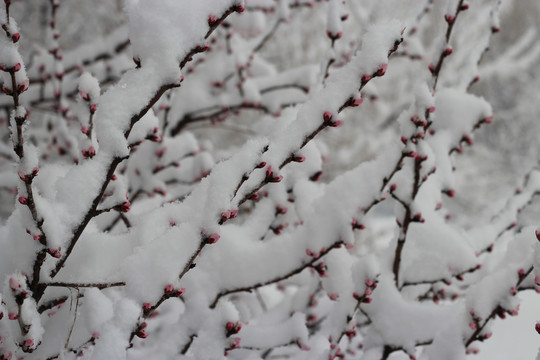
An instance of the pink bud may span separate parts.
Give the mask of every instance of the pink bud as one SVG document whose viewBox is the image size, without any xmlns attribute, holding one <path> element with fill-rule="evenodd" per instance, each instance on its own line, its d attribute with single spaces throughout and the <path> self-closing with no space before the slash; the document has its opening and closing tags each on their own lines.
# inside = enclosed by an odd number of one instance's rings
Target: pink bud
<svg viewBox="0 0 540 360">
<path fill-rule="evenodd" d="M 123 202 L 120 206 L 120 208 L 121 212 L 126 213 L 130 211 L 130 205 L 131 205 L 129 201 L 127 201 Z"/>
<path fill-rule="evenodd" d="M 21 285 L 18 279 L 13 277 L 10 277 L 9 282 L 10 289 L 13 291 L 15 291 L 21 288 Z"/>
<path fill-rule="evenodd" d="M 143 303 L 143 307 L 142 305 L 143 311 L 148 312 L 152 307 L 153 306 L 149 303 L 147 303 L 149 302 Z"/>
<path fill-rule="evenodd" d="M 397 184 L 393 183 L 392 185 L 391 183 L 390 190 L 391 192 L 395 191 L 397 188 Z"/>
<path fill-rule="evenodd" d="M 364 293 L 364 295 L 368 296 L 372 294 L 372 290 L 369 288 L 367 288 Z"/>
<path fill-rule="evenodd" d="M 447 23 L 451 24 L 455 21 L 455 17 L 452 15 L 446 14 L 444 17 L 447 22 Z"/>
<path fill-rule="evenodd" d="M 26 197 L 22 196 L 18 197 L 18 199 L 19 203 L 23 205 L 27 205 L 28 203 L 28 199 Z"/>
<path fill-rule="evenodd" d="M 29 79 L 25 79 L 22 83 L 18 84 L 18 91 L 22 93 L 29 89 Z"/>
<path fill-rule="evenodd" d="M 328 124 L 328 126 L 333 127 L 338 127 L 342 125 L 342 121 L 341 120 L 337 120 L 335 121 L 330 121 Z"/>
<path fill-rule="evenodd" d="M 234 330 L 235 326 L 235 324 L 231 321 L 229 321 L 227 322 L 225 327 L 228 332 L 232 332 Z"/>
<path fill-rule="evenodd" d="M 221 221 L 223 221 L 223 222 L 231 218 L 231 211 L 229 210 L 227 210 L 221 213 Z"/>
<path fill-rule="evenodd" d="M 208 24 L 209 26 L 213 26 L 218 20 L 216 16 L 214 15 L 209 15 L 208 20 Z"/>
<path fill-rule="evenodd" d="M 493 120 L 493 116 L 488 116 L 484 118 L 483 121 L 484 122 L 488 124 L 491 124 Z"/>
<path fill-rule="evenodd" d="M 357 98 L 353 100 L 351 104 L 353 107 L 357 107 L 361 105 L 363 102 L 363 98 Z"/>
<path fill-rule="evenodd" d="M 337 301 L 338 295 L 334 293 L 333 293 L 332 293 L 328 295 L 330 299 L 335 301 L 336 299 Z"/>
<path fill-rule="evenodd" d="M 17 63 L 12 67 L 14 68 L 12 68 L 14 72 L 18 72 L 20 70 L 22 66 L 20 62 L 18 63 Z"/>
<path fill-rule="evenodd" d="M 220 235 L 216 233 L 213 233 L 205 238 L 205 243 L 208 244 L 213 244 L 217 242 L 220 239 Z"/>
<path fill-rule="evenodd" d="M 371 75 L 366 74 L 361 77 L 361 82 L 364 84 L 368 82 L 371 78 Z"/>
<path fill-rule="evenodd" d="M 452 54 L 453 53 L 453 49 L 451 48 L 446 48 L 443 53 L 445 55 L 443 56 L 448 56 Z"/>
<path fill-rule="evenodd" d="M 183 296 L 184 292 L 185 294 L 186 289 L 182 287 L 182 288 L 176 290 L 175 295 L 176 297 L 180 297 Z"/>
<path fill-rule="evenodd" d="M 477 329 L 477 323 L 475 322 L 470 322 L 469 325 L 470 328 L 474 330 Z"/>
<path fill-rule="evenodd" d="M 95 339 L 99 339 L 100 335 L 100 333 L 96 331 L 92 333 L 92 337 Z"/>
<path fill-rule="evenodd" d="M 8 316 L 9 320 L 14 320 L 18 319 L 18 315 L 15 313 L 9 313 Z"/>
<path fill-rule="evenodd" d="M 272 177 L 273 173 L 272 167 L 271 165 L 267 167 L 266 171 L 265 175 L 266 173 L 266 178 L 268 178 Z"/>
<path fill-rule="evenodd" d="M 16 33 L 14 34 L 13 34 L 11 38 L 12 38 L 13 43 L 17 43 L 19 41 L 20 37 L 20 33 Z"/>
<path fill-rule="evenodd" d="M 88 134 L 89 130 L 90 129 L 86 126 L 82 126 L 81 128 L 81 132 L 84 134 Z"/>
<path fill-rule="evenodd" d="M 446 193 L 450 198 L 453 198 L 455 195 L 455 190 L 453 189 L 449 190 L 447 190 Z"/>
<path fill-rule="evenodd" d="M 492 334 L 492 332 L 487 332 L 484 336 L 483 335 L 484 339 L 488 339 L 491 338 Z"/>
<path fill-rule="evenodd" d="M 279 214 L 286 214 L 288 210 L 288 208 L 287 207 L 278 205 L 277 207 L 276 205 L 276 212 Z"/>
<path fill-rule="evenodd" d="M 174 288 L 172 284 L 167 284 L 164 289 L 164 293 L 167 294 L 171 294 L 174 290 Z"/>
<path fill-rule="evenodd" d="M 535 276 L 535 284 L 536 286 L 540 286 L 540 276 L 536 275 L 538 276 Z"/>
<path fill-rule="evenodd" d="M 525 270 L 523 269 L 519 269 L 518 271 L 518 275 L 521 277 L 523 277 L 525 273 Z"/>
<path fill-rule="evenodd" d="M 305 161 L 306 157 L 301 155 L 297 155 L 293 157 L 293 161 L 301 163 Z"/>
<path fill-rule="evenodd" d="M 387 63 L 382 63 L 384 64 L 380 64 L 376 73 L 377 76 L 383 76 L 386 72 L 388 65 Z"/>
<path fill-rule="evenodd" d="M 331 31 L 327 31 L 327 36 L 332 40 L 336 40 L 341 38 L 343 34 L 343 32 L 332 33 Z"/>
<path fill-rule="evenodd" d="M 511 287 L 510 289 L 510 293 L 513 295 L 516 295 L 517 292 L 515 287 Z"/>
<path fill-rule="evenodd" d="M 237 216 L 239 211 L 238 209 L 233 209 L 235 210 L 231 210 L 230 217 L 231 219 L 236 217 Z"/>
<path fill-rule="evenodd" d="M 243 13 L 245 10 L 245 8 L 241 5 L 236 5 L 235 7 L 235 11 L 239 13 Z"/>
<path fill-rule="evenodd" d="M 372 298 L 368 297 L 364 297 L 366 298 L 362 299 L 362 302 L 368 304 L 372 302 Z"/>
<path fill-rule="evenodd" d="M 93 103 L 94 104 L 90 104 L 89 109 L 92 114 L 96 112 L 97 108 L 97 104 Z"/>
<path fill-rule="evenodd" d="M 33 238 L 35 241 L 39 241 L 41 239 L 41 235 L 39 234 L 35 234 L 34 233 Z"/>
<path fill-rule="evenodd" d="M 540 322 L 537 322 L 535 326 L 535 330 L 540 334 Z"/>
<path fill-rule="evenodd" d="M 372 287 L 374 283 L 372 279 L 368 278 L 365 281 L 366 286 L 371 287 Z"/>
<path fill-rule="evenodd" d="M 24 346 L 28 348 L 32 347 L 34 344 L 34 340 L 30 338 L 25 340 L 24 341 Z"/>
<path fill-rule="evenodd" d="M 329 122 L 333 117 L 332 113 L 328 111 L 325 111 L 323 114 L 323 118 L 325 122 Z"/>
</svg>

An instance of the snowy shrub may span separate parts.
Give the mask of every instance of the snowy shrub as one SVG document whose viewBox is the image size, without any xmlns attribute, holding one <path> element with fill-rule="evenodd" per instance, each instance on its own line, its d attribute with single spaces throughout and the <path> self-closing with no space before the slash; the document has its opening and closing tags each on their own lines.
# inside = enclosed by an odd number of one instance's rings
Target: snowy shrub
<svg viewBox="0 0 540 360">
<path fill-rule="evenodd" d="M 499 29 L 499 0 L 350 1 L 332 0 L 127 0 L 125 6 L 114 1 L 30 2 L 5 0 L 0 15 L 0 73 L 3 94 L 0 98 L 0 184 L 3 217 L 0 226 L 0 359 L 386 359 L 390 358 L 461 359 L 478 351 L 477 344 L 490 338 L 495 319 L 518 314 L 520 291 L 540 289 L 540 250 L 534 225 L 525 215 L 540 190 L 540 169 L 530 170 L 516 193 L 487 208 L 473 209 L 460 196 L 459 158 L 471 156 L 475 136 L 497 118 L 479 86 L 507 71 L 502 65 L 530 44 L 530 34 L 505 57 L 484 57 Z M 16 21 L 18 15 L 39 8 L 45 19 L 39 26 Z M 88 35 L 82 26 L 71 31 L 69 16 L 102 28 Z M 529 50 L 522 66 L 536 61 L 539 47 Z M 479 172 L 471 179 L 484 185 L 491 174 Z"/>
</svg>

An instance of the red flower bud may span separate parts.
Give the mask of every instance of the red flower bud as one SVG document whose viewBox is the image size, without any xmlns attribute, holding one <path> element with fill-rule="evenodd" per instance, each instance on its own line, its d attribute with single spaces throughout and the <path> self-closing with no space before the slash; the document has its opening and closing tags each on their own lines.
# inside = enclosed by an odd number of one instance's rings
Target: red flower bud
<svg viewBox="0 0 540 360">
<path fill-rule="evenodd" d="M 142 305 L 143 311 L 147 312 L 151 309 L 152 305 L 149 303 L 147 303 L 149 302 L 143 303 L 143 307 Z"/>
<path fill-rule="evenodd" d="M 22 196 L 18 197 L 18 199 L 19 203 L 23 205 L 27 205 L 28 203 L 28 199 L 26 197 Z"/>
<path fill-rule="evenodd" d="M 452 15 L 446 14 L 444 17 L 444 18 L 448 24 L 452 24 L 455 20 L 455 17 Z"/>
<path fill-rule="evenodd" d="M 139 330 L 141 331 L 137 331 L 136 334 L 137 337 L 144 339 L 148 337 L 148 333 L 144 330 Z"/>
<path fill-rule="evenodd" d="M 323 118 L 325 122 L 330 122 L 328 121 L 332 120 L 333 116 L 331 112 L 327 111 L 326 110 L 323 114 Z"/>
<path fill-rule="evenodd" d="M 361 77 L 361 82 L 364 84 L 368 82 L 371 78 L 371 75 L 366 74 Z"/>
<path fill-rule="evenodd" d="M 208 24 L 209 26 L 213 26 L 218 20 L 218 18 L 214 15 L 209 15 L 208 20 Z"/>
<path fill-rule="evenodd" d="M 121 212 L 126 213 L 130 211 L 130 205 L 131 205 L 129 201 L 127 201 L 123 202 L 120 206 L 120 208 Z"/>
<path fill-rule="evenodd" d="M 16 33 L 14 34 L 13 34 L 11 38 L 12 38 L 13 43 L 17 43 L 19 41 L 20 37 L 20 33 Z"/>
</svg>

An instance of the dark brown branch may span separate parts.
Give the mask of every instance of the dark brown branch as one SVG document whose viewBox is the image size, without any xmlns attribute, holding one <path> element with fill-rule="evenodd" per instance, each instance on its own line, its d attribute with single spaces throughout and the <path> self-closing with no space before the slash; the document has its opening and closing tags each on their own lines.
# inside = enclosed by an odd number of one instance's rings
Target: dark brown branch
<svg viewBox="0 0 540 360">
<path fill-rule="evenodd" d="M 220 299 L 225 296 L 235 293 L 242 292 L 249 292 L 256 289 L 261 287 L 279 282 L 289 278 L 300 273 L 306 269 L 313 266 L 316 262 L 320 261 L 323 256 L 327 254 L 334 249 L 339 247 L 343 245 L 343 241 L 337 241 L 319 254 L 321 255 L 317 258 L 313 258 L 309 261 L 304 263 L 297 268 L 283 275 L 267 281 L 262 283 L 258 283 L 253 285 L 223 291 L 216 295 L 213 302 L 211 303 L 210 308 L 215 308 Z"/>
<path fill-rule="evenodd" d="M 126 285 L 125 282 L 103 283 L 79 283 L 59 282 L 52 282 L 43 284 L 49 287 L 54 287 L 77 288 L 96 288 L 101 290 L 102 289 L 113 287 L 121 287 Z"/>
</svg>

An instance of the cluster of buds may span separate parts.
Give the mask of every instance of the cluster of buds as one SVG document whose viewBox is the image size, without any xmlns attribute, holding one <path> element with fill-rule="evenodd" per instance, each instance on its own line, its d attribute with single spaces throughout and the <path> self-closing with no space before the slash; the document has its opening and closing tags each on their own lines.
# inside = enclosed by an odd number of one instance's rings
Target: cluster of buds
<svg viewBox="0 0 540 360">
<path fill-rule="evenodd" d="M 180 297 L 185 293 L 186 289 L 182 287 L 182 288 L 177 289 L 176 290 L 172 284 L 167 284 L 164 288 L 164 294 L 170 297 Z"/>
<path fill-rule="evenodd" d="M 342 122 L 341 120 L 334 120 L 333 118 L 333 114 L 329 111 L 325 111 L 323 114 L 324 125 L 330 127 L 337 127 L 341 126 Z"/>
<path fill-rule="evenodd" d="M 29 80 L 30 79 L 26 78 L 21 83 L 17 84 L 16 90 L 18 94 L 25 92 L 29 87 Z M 9 96 L 12 96 L 13 94 L 13 89 L 11 89 L 8 87 L 4 85 L 3 84 L 1 88 L 3 93 Z"/>
<path fill-rule="evenodd" d="M 366 278 L 365 282 L 366 288 L 363 294 L 360 294 L 356 292 L 353 292 L 353 298 L 358 301 L 364 303 L 368 303 L 368 304 L 372 302 L 372 298 L 370 297 L 374 289 L 376 289 L 377 285 L 377 280 L 374 280 L 370 278 Z"/>
<path fill-rule="evenodd" d="M 221 213 L 220 224 L 222 224 L 228 220 L 231 219 L 235 218 L 238 214 L 238 209 L 235 209 L 231 210 L 227 210 Z"/>
<path fill-rule="evenodd" d="M 314 259 L 318 259 L 320 257 L 326 252 L 326 248 L 324 247 L 322 248 L 321 248 L 319 252 L 313 251 L 309 249 L 305 249 L 306 255 L 313 257 Z"/>
<path fill-rule="evenodd" d="M 365 229 L 365 225 L 361 224 L 356 218 L 353 218 L 351 223 L 353 231 L 354 230 L 361 230 Z"/>
<path fill-rule="evenodd" d="M 48 250 L 49 254 L 55 258 L 59 259 L 62 256 L 61 251 L 61 247 L 60 247 L 57 249 L 52 248 Z"/>
<path fill-rule="evenodd" d="M 84 158 L 91 158 L 95 156 L 96 152 L 94 147 L 92 146 L 91 146 L 87 149 L 85 149 L 81 150 L 81 154 L 82 154 Z"/>
<path fill-rule="evenodd" d="M 148 334 L 146 330 L 145 330 L 148 324 L 145 322 L 143 322 L 139 324 L 136 331 L 135 330 L 135 335 L 140 338 L 144 339 L 148 337 Z"/>
<path fill-rule="evenodd" d="M 319 276 L 324 278 L 328 276 L 326 263 L 325 265 L 324 261 L 320 261 L 320 262 L 313 266 L 312 267 L 318 274 Z"/>
<path fill-rule="evenodd" d="M 39 171 L 39 167 L 37 166 L 32 169 L 32 170 L 33 171 L 28 174 L 27 174 L 20 170 L 16 173 L 19 175 L 19 179 L 20 179 L 26 183 L 31 183 L 32 181 L 37 175 Z"/>
<path fill-rule="evenodd" d="M 283 178 L 283 176 L 281 175 L 276 175 L 273 170 L 271 165 L 267 167 L 266 172 L 266 176 L 265 181 L 271 183 L 276 183 L 280 182 Z"/>
<path fill-rule="evenodd" d="M 289 223 L 287 222 L 280 224 L 279 225 L 270 227 L 270 228 L 273 232 L 276 235 L 280 235 L 282 231 L 288 227 L 289 225 Z"/>
<path fill-rule="evenodd" d="M 235 322 L 229 321 L 225 324 L 226 336 L 227 337 L 229 337 L 238 333 L 242 328 L 242 324 L 239 322 Z"/>
<path fill-rule="evenodd" d="M 285 215 L 287 213 L 288 209 L 286 206 L 277 205 L 276 208 L 276 215 Z"/>
</svg>

